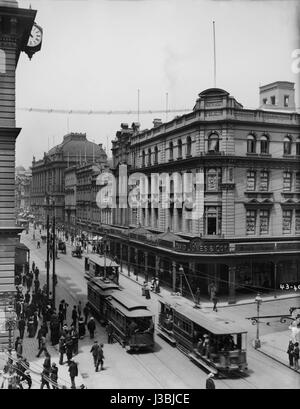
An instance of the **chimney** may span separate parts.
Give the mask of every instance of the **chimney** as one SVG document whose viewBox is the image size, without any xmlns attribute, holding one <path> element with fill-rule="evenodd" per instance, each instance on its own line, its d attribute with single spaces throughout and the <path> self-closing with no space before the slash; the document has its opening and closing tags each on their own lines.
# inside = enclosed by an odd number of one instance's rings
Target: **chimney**
<svg viewBox="0 0 300 409">
<path fill-rule="evenodd" d="M 159 118 L 157 118 L 153 120 L 153 127 L 155 128 L 161 125 L 162 125 L 162 120 Z"/>
<path fill-rule="evenodd" d="M 126 123 L 121 123 L 121 129 L 128 129 L 128 124 Z"/>
<path fill-rule="evenodd" d="M 138 132 L 140 129 L 140 123 L 138 122 L 133 122 L 131 128 L 132 126 L 132 128 L 134 132 Z"/>
</svg>

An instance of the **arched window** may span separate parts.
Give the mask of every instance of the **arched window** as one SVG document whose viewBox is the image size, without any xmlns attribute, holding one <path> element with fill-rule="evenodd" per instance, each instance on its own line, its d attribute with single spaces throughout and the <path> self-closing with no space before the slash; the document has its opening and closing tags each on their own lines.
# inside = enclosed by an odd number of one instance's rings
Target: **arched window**
<svg viewBox="0 0 300 409">
<path fill-rule="evenodd" d="M 283 151 L 284 155 L 289 155 L 291 154 L 292 146 L 292 141 L 290 137 L 289 136 L 285 136 L 283 144 Z"/>
<path fill-rule="evenodd" d="M 298 137 L 296 141 L 296 155 L 300 156 L 300 137 Z"/>
<path fill-rule="evenodd" d="M 189 135 L 186 140 L 186 155 L 187 157 L 191 156 L 191 138 Z"/>
<path fill-rule="evenodd" d="M 254 135 L 250 134 L 249 136 L 248 134 L 247 141 L 247 153 L 255 153 L 256 151 L 256 139 Z"/>
<path fill-rule="evenodd" d="M 151 166 L 151 148 L 149 148 L 148 151 L 148 166 Z"/>
<path fill-rule="evenodd" d="M 269 152 L 269 141 L 268 136 L 264 135 L 262 135 L 260 139 L 260 153 L 264 154 L 268 154 Z"/>
<path fill-rule="evenodd" d="M 6 54 L 4 50 L 0 49 L 0 74 L 5 74 L 6 72 Z"/>
<path fill-rule="evenodd" d="M 219 135 L 217 133 L 213 133 L 209 135 L 208 140 L 208 151 L 211 152 L 219 152 Z"/>
<path fill-rule="evenodd" d="M 178 146 L 178 159 L 182 158 L 182 140 L 180 139 L 178 139 L 178 144 L 177 142 Z"/>
<path fill-rule="evenodd" d="M 158 148 L 159 147 L 155 146 L 154 151 L 154 163 L 157 164 L 158 164 Z"/>
<path fill-rule="evenodd" d="M 173 160 L 173 142 L 170 142 L 169 145 L 169 160 Z"/>
<path fill-rule="evenodd" d="M 145 152 L 143 149 L 142 154 L 142 165 L 144 168 L 145 164 Z"/>
</svg>

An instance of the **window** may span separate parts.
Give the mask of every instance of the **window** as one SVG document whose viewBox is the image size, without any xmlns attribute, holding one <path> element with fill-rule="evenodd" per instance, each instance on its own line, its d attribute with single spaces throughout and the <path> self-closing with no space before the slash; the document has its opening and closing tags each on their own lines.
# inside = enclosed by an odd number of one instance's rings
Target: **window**
<svg viewBox="0 0 300 409">
<path fill-rule="evenodd" d="M 296 155 L 298 155 L 299 157 L 300 153 L 300 138 L 297 138 L 296 145 Z"/>
<path fill-rule="evenodd" d="M 145 151 L 143 151 L 142 154 L 142 165 L 144 168 L 145 164 Z"/>
<path fill-rule="evenodd" d="M 189 156 L 191 156 L 191 138 L 189 135 L 186 140 L 186 154 L 187 158 Z"/>
<path fill-rule="evenodd" d="M 256 139 L 254 135 L 248 135 L 247 140 L 247 153 L 255 153 L 256 151 Z"/>
<path fill-rule="evenodd" d="M 173 160 L 173 144 L 171 141 L 169 144 L 169 160 Z"/>
<path fill-rule="evenodd" d="M 260 150 L 261 154 L 268 154 L 269 152 L 269 141 L 267 136 L 265 135 L 263 135 L 260 140 Z"/>
<path fill-rule="evenodd" d="M 151 150 L 149 147 L 148 152 L 148 166 L 151 166 Z"/>
<path fill-rule="evenodd" d="M 263 98 L 263 104 L 267 104 L 267 98 Z"/>
<path fill-rule="evenodd" d="M 291 233 L 292 217 L 292 210 L 283 210 L 283 214 L 282 223 L 283 234 L 289 234 Z"/>
<path fill-rule="evenodd" d="M 180 138 L 178 141 L 178 159 L 181 159 L 182 157 L 182 141 Z"/>
<path fill-rule="evenodd" d="M 247 210 L 246 217 L 246 234 L 249 235 L 255 235 L 256 229 L 256 210 Z"/>
<path fill-rule="evenodd" d="M 289 155 L 291 154 L 292 142 L 290 137 L 288 136 L 287 135 L 284 139 L 283 150 L 284 155 Z"/>
<path fill-rule="evenodd" d="M 269 211 L 267 210 L 260 210 L 260 234 L 268 234 L 269 230 Z"/>
<path fill-rule="evenodd" d="M 259 190 L 262 191 L 268 191 L 269 175 L 270 174 L 266 171 L 261 171 L 260 176 L 260 186 Z"/>
<path fill-rule="evenodd" d="M 0 49 L 0 74 L 5 74 L 6 72 L 6 55 L 4 50 Z"/>
<path fill-rule="evenodd" d="M 295 176 L 295 190 L 296 192 L 300 192 L 300 172 L 297 172 Z"/>
<path fill-rule="evenodd" d="M 300 210 L 296 210 L 295 213 L 295 232 L 299 234 L 300 234 Z"/>
<path fill-rule="evenodd" d="M 284 172 L 283 177 L 283 191 L 291 191 L 292 183 L 292 173 L 290 172 Z"/>
<path fill-rule="evenodd" d="M 154 153 L 154 164 L 158 164 L 158 148 L 159 147 L 155 146 Z"/>
<path fill-rule="evenodd" d="M 289 105 L 289 95 L 284 95 L 284 107 L 288 107 Z"/>
<path fill-rule="evenodd" d="M 217 235 L 221 234 L 221 208 L 219 207 L 210 206 L 205 208 L 206 235 Z"/>
<path fill-rule="evenodd" d="M 275 105 L 276 104 L 276 100 L 275 96 L 271 96 L 270 98 L 272 106 L 273 105 Z"/>
<path fill-rule="evenodd" d="M 254 171 L 248 171 L 247 174 L 247 191 L 255 191 L 256 187 L 256 172 Z"/>
<path fill-rule="evenodd" d="M 213 133 L 209 135 L 208 140 L 208 151 L 211 152 L 219 152 L 219 135 L 217 133 Z"/>
</svg>

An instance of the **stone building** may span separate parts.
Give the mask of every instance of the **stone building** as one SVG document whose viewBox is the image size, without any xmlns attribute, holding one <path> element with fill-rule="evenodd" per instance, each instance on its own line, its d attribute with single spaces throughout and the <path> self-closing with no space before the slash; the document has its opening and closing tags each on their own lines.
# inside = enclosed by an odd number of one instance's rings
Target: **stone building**
<svg viewBox="0 0 300 409">
<path fill-rule="evenodd" d="M 107 155 L 103 149 L 102 144 L 98 145 L 88 140 L 86 134 L 78 133 L 71 133 L 64 136 L 62 143 L 54 147 L 47 153 L 45 153 L 43 159 L 37 161 L 33 157 L 32 168 L 32 181 L 31 204 L 33 213 L 36 217 L 37 222 L 45 223 L 47 214 L 55 215 L 58 227 L 63 225 L 65 220 L 65 169 L 81 163 L 89 163 L 93 162 L 106 163 L 107 159 Z M 47 202 L 46 196 L 50 201 Z"/>
<path fill-rule="evenodd" d="M 161 283 L 178 291 L 181 282 L 179 271 L 181 265 L 193 290 L 200 286 L 201 294 L 208 294 L 208 286 L 214 281 L 220 295 L 228 296 L 228 302 L 235 302 L 237 293 L 247 292 L 253 296 L 257 291 L 279 293 L 281 284 L 299 282 L 300 190 L 299 160 L 300 156 L 299 114 L 282 110 L 246 109 L 224 90 L 213 88 L 200 93 L 192 112 L 175 118 L 165 124 L 156 120 L 152 129 L 141 131 L 136 123 L 130 128 L 123 123 L 113 142 L 113 169 L 118 190 L 116 196 L 118 209 L 112 209 L 112 222 L 103 229 L 110 239 L 111 251 L 136 274 L 160 277 Z M 126 185 L 135 206 L 120 208 L 126 193 L 119 190 Z M 290 107 L 294 107 L 292 88 L 288 82 L 286 92 L 289 96 Z M 121 164 L 127 165 L 128 179 L 127 184 Z M 183 292 L 189 293 L 187 280 L 183 279 Z M 194 218 L 195 209 L 202 214 Z"/>
<path fill-rule="evenodd" d="M 25 170 L 25 168 L 19 165 L 16 169 L 15 183 L 16 203 L 16 213 L 23 211 L 30 211 L 30 194 L 31 188 L 32 174 L 31 170 Z"/>
</svg>

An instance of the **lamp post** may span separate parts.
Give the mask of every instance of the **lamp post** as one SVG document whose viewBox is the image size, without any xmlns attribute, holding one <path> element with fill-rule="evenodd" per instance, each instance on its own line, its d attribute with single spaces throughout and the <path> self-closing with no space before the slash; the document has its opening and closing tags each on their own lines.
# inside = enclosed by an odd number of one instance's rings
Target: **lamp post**
<svg viewBox="0 0 300 409">
<path fill-rule="evenodd" d="M 182 291 L 183 293 L 182 286 L 182 279 L 184 272 L 184 270 L 181 264 L 178 271 L 179 272 L 180 280 L 180 294 L 182 297 Z"/>
<path fill-rule="evenodd" d="M 55 296 L 56 278 L 55 268 L 56 254 L 56 241 L 55 222 L 55 202 L 53 198 L 52 202 L 53 214 L 52 233 L 52 240 L 53 238 L 52 247 L 52 252 L 53 250 L 52 257 L 52 263 L 53 261 L 52 268 L 52 300 L 53 308 L 55 308 L 55 300 L 56 294 Z"/>
<path fill-rule="evenodd" d="M 254 344 L 255 349 L 257 349 L 261 347 L 261 343 L 259 337 L 259 318 L 260 306 L 262 302 L 262 299 L 259 293 L 258 293 L 255 299 L 255 300 L 257 307 L 257 327 L 256 338 Z"/>
<path fill-rule="evenodd" d="M 5 311 L 5 327 L 7 332 L 8 330 L 8 352 L 10 357 L 9 360 L 9 365 L 13 364 L 12 363 L 11 354 L 12 356 L 12 346 L 13 330 L 15 329 L 16 325 L 16 314 L 13 307 L 13 301 L 11 300 Z"/>
</svg>

